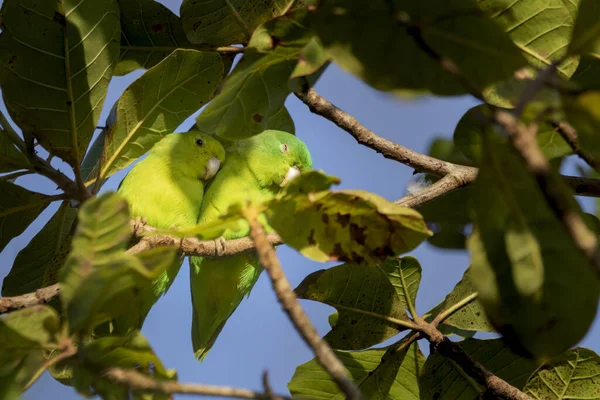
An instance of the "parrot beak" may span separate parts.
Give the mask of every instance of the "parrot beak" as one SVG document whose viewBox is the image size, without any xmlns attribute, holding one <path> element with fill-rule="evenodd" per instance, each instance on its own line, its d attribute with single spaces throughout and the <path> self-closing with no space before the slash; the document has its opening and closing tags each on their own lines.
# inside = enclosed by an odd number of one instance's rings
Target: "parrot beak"
<svg viewBox="0 0 600 400">
<path fill-rule="evenodd" d="M 204 179 L 207 180 L 215 176 L 218 171 L 220 168 L 221 163 L 218 158 L 214 157 L 213 157 L 208 160 L 206 168 L 205 175 Z"/>
<path fill-rule="evenodd" d="M 286 186 L 294 179 L 299 175 L 300 175 L 300 170 L 296 167 L 290 167 L 285 176 L 283 181 L 281 182 L 280 187 L 284 187 Z"/>
</svg>

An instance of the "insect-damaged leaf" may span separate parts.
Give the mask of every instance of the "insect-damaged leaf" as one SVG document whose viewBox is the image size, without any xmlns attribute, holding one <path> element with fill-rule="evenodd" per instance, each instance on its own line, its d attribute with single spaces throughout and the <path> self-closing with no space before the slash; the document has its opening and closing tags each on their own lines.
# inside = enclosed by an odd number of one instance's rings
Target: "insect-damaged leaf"
<svg viewBox="0 0 600 400">
<path fill-rule="evenodd" d="M 269 223 L 279 234 L 285 243 L 299 251 L 304 255 L 318 261 L 338 260 L 352 262 L 373 264 L 383 261 L 388 257 L 407 252 L 413 249 L 431 234 L 419 213 L 412 209 L 394 204 L 372 193 L 361 191 L 321 191 L 306 195 L 288 194 L 283 196 L 270 204 L 267 216 Z M 289 220 L 289 215 L 295 215 L 293 222 Z"/>
<path fill-rule="evenodd" d="M 172 132 L 188 117 L 213 98 L 215 92 L 222 78 L 223 70 L 223 63 L 218 53 L 179 49 L 150 69 L 128 87 L 118 101 L 116 109 L 116 122 L 106 133 L 99 136 L 96 141 L 103 144 L 104 154 L 101 160 L 90 173 L 90 184 L 98 175 L 96 168 L 100 167 L 100 179 L 104 179 L 117 171 L 126 167 L 146 152 L 165 135 Z"/>
<path fill-rule="evenodd" d="M 307 276 L 295 290 L 299 298 L 322 302 L 336 308 L 339 314 L 334 326 L 324 338 L 332 347 L 338 349 L 353 350 L 364 349 L 383 341 L 406 329 L 384 319 L 387 317 L 408 322 L 409 320 L 405 312 L 406 304 L 397 294 L 394 286 L 390 281 L 387 274 L 377 267 L 351 264 L 345 264 L 325 270 L 321 270 Z"/>
<path fill-rule="evenodd" d="M 523 391 L 537 399 L 589 399 L 598 398 L 600 394 L 600 356 L 590 349 L 578 347 L 568 351 L 550 362 L 541 366 L 529 379 Z"/>
<path fill-rule="evenodd" d="M 181 6 L 180 12 L 184 31 L 191 42 L 196 43 L 210 44 L 220 46 L 243 43 L 247 43 L 253 31 L 261 24 L 272 18 L 282 15 L 293 1 L 289 0 L 267 0 L 253 3 L 242 0 L 184 0 Z"/>
<path fill-rule="evenodd" d="M 26 136 L 32 135 L 49 151 L 61 157 L 74 167 L 78 167 L 84 155 L 97 123 L 107 91 L 110 78 L 119 56 L 119 9 L 115 0 L 56 0 L 52 1 L 22 0 L 3 1 L 3 27 L 0 39 L 0 61 L 2 68 L 0 83 L 4 100 L 12 118 L 20 127 Z"/>
<path fill-rule="evenodd" d="M 472 256 L 471 272 L 473 281 L 491 323 L 499 330 L 514 349 L 530 356 L 541 358 L 558 355 L 578 342 L 588 330 L 595 316 L 600 294 L 600 280 L 597 273 L 582 252 L 577 248 L 541 192 L 534 177 L 527 173 L 522 161 L 507 144 L 484 140 L 483 160 L 471 198 L 475 227 L 467 243 Z M 569 190 L 557 176 L 556 186 L 570 195 Z M 578 204 L 571 198 L 570 208 L 578 212 Z"/>
<path fill-rule="evenodd" d="M 426 360 L 419 379 L 420 400 L 455 399 L 476 399 L 479 394 L 484 391 L 485 387 L 480 386 L 470 378 L 451 360 L 441 355 L 437 352 L 433 352 Z M 511 352 L 502 339 L 485 340 L 473 339 L 467 339 L 459 343 L 463 350 L 477 362 L 481 363 L 485 368 L 500 378 L 519 389 L 523 388 L 528 377 L 536 369 L 536 364 Z"/>
<path fill-rule="evenodd" d="M 352 379 L 359 388 L 363 396 L 371 400 L 419 400 L 419 390 L 417 378 L 422 370 L 425 358 L 416 344 L 400 348 L 403 342 L 381 349 L 376 349 L 357 352 L 333 351 L 347 369 Z M 314 359 L 297 367 L 292 379 L 288 384 L 288 388 L 293 396 L 310 399 L 341 399 L 342 393 L 337 385 L 315 359 Z"/>
<path fill-rule="evenodd" d="M 446 334 L 456 334 L 464 337 L 468 337 L 479 331 L 485 332 L 489 332 L 493 331 L 486 317 L 485 313 L 481 304 L 477 299 L 470 302 L 442 322 L 439 327 L 440 331 Z M 473 285 L 471 276 L 470 269 L 466 270 L 461 280 L 457 283 L 452 292 L 447 295 L 443 301 L 427 313 L 433 318 L 453 306 L 477 293 Z"/>
</svg>

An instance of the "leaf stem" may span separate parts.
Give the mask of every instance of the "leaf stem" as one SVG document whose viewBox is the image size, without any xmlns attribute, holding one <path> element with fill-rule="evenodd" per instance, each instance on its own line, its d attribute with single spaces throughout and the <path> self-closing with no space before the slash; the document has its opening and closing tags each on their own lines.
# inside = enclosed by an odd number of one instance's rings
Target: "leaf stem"
<svg viewBox="0 0 600 400">
<path fill-rule="evenodd" d="M 76 354 L 77 352 L 77 348 L 70 340 L 64 350 L 60 353 L 46 361 L 34 374 L 30 380 L 24 385 L 23 391 L 27 390 L 49 367 L 59 362 Z"/>
<path fill-rule="evenodd" d="M 418 329 L 418 325 L 408 320 L 408 321 L 403 320 L 383 315 L 368 311 L 345 306 L 334 303 L 325 303 L 338 309 L 353 312 L 359 314 L 361 314 L 375 318 L 406 328 L 411 329 Z"/>
<path fill-rule="evenodd" d="M 13 143 L 17 146 L 22 153 L 27 154 L 26 146 L 24 141 L 18 134 L 11 125 L 6 117 L 2 111 L 0 111 L 0 124 L 4 130 L 4 132 L 8 134 Z"/>
<path fill-rule="evenodd" d="M 432 325 L 436 327 L 441 323 L 460 310 L 477 299 L 479 294 L 476 292 L 468 296 L 463 299 L 439 314 L 435 318 L 432 322 Z"/>
</svg>

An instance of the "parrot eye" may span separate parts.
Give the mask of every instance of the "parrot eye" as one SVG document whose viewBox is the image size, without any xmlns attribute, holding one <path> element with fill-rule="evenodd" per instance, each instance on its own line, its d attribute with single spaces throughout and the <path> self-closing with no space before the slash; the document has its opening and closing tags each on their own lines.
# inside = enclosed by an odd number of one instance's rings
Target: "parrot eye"
<svg viewBox="0 0 600 400">
<path fill-rule="evenodd" d="M 199 145 L 197 146 L 202 147 L 204 143 L 202 139 L 196 139 L 196 145 Z"/>
<path fill-rule="evenodd" d="M 284 143 L 282 143 L 280 147 L 282 152 L 285 154 L 287 154 L 288 150 L 288 145 Z"/>
</svg>

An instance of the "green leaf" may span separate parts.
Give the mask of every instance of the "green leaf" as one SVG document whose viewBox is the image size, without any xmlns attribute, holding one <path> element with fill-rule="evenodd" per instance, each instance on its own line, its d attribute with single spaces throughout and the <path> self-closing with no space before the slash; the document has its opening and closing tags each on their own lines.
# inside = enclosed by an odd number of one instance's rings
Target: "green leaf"
<svg viewBox="0 0 600 400">
<path fill-rule="evenodd" d="M 101 167 L 100 178 L 104 179 L 117 171 L 126 167 L 149 150 L 157 142 L 167 134 L 173 132 L 181 123 L 198 109 L 212 99 L 219 84 L 223 73 L 223 64 L 218 53 L 179 49 L 150 69 L 128 87 L 117 103 L 117 118 L 115 123 L 105 136 L 100 135 L 96 141 L 105 141 Z M 96 179 L 97 171 L 91 171 L 89 183 Z"/>
<path fill-rule="evenodd" d="M 282 238 L 285 243 L 301 252 L 305 256 L 318 261 L 336 260 L 361 263 L 374 264 L 383 261 L 388 257 L 407 252 L 413 249 L 431 234 L 419 213 L 412 209 L 394 204 L 372 193 L 348 190 L 334 192 L 324 191 L 313 193 L 309 196 L 292 194 L 284 196 L 271 203 L 267 212 L 268 222 Z M 290 223 L 289 215 L 295 215 L 294 223 Z"/>
<path fill-rule="evenodd" d="M 291 91 L 288 84 L 289 79 L 297 64 L 300 52 L 314 35 L 304 26 L 306 13 L 299 11 L 270 21 L 255 31 L 250 43 L 239 62 L 224 82 L 221 92 L 204 110 L 197 118 L 197 125 L 200 129 L 214 133 L 223 138 L 235 140 L 249 137 L 268 129 L 282 128 L 282 118 L 286 121 L 287 131 L 293 134 L 291 119 L 285 110 L 284 103 Z"/>
<path fill-rule="evenodd" d="M 250 3 L 240 0 L 218 0 L 214 1 L 204 0 L 184 0 L 181 6 L 180 12 L 183 28 L 192 43 L 210 44 L 219 46 L 242 43 L 247 43 L 252 32 L 260 25 L 270 19 L 281 15 L 286 11 L 293 0 L 268 0 L 257 3 Z"/>
<path fill-rule="evenodd" d="M 299 61 L 298 62 L 292 73 L 291 78 L 301 77 L 310 75 L 316 72 L 324 66 L 330 59 L 322 45 L 318 37 L 313 37 L 308 43 L 300 52 L 298 56 Z"/>
<path fill-rule="evenodd" d="M 4 100 L 12 118 L 26 134 L 35 136 L 42 146 L 52 153 L 57 155 L 74 167 L 78 167 L 85 153 L 98 121 L 111 77 L 119 55 L 119 41 L 120 29 L 118 4 L 114 0 L 96 1 L 57 0 L 40 2 L 36 0 L 8 0 L 3 3 L 3 28 L 0 37 L 0 62 L 2 69 L 0 80 Z M 31 66 L 44 66 L 37 69 Z"/>
<path fill-rule="evenodd" d="M 386 273 L 378 268 L 361 265 L 344 264 L 325 270 L 321 270 L 308 275 L 295 290 L 299 298 L 317 301 L 335 307 L 338 311 L 339 315 L 334 327 L 324 338 L 332 347 L 337 349 L 354 350 L 363 349 L 384 341 L 406 329 L 384 319 L 388 318 L 410 322 L 405 312 L 405 304 L 397 294 Z"/>
<path fill-rule="evenodd" d="M 451 59 L 476 87 L 481 88 L 511 76 L 514 71 L 525 65 L 526 61 L 501 27 L 478 11 L 478 2 L 468 0 L 448 2 L 444 0 L 429 0 L 417 2 L 388 2 L 384 0 L 371 1 L 367 4 L 359 0 L 334 0 L 321 3 L 315 17 L 315 28 L 327 52 L 341 68 L 356 75 L 377 89 L 388 91 L 415 90 L 427 90 L 439 95 L 450 95 L 466 93 L 466 89 L 457 78 L 442 67 L 439 61 L 425 51 L 431 49 L 440 56 Z"/>
<path fill-rule="evenodd" d="M 35 291 L 37 289 L 51 285 L 57 282 L 57 274 L 67 257 L 70 250 L 71 239 L 73 234 L 73 226 L 76 215 L 76 210 L 70 206 L 68 200 L 61 204 L 58 210 L 42 229 L 36 234 L 26 247 L 18 253 L 10 272 L 4 279 L 2 285 L 2 296 L 14 296 Z"/>
<path fill-rule="evenodd" d="M 179 17 L 162 4 L 153 0 L 117 0 L 120 8 L 121 24 L 121 48 L 120 59 L 114 73 L 116 75 L 124 75 L 139 68 L 148 69 L 154 66 L 178 48 L 188 48 L 194 46 L 187 39 L 182 27 Z"/>
<path fill-rule="evenodd" d="M 454 133 L 454 141 L 456 148 L 470 159 L 476 165 L 481 164 L 482 152 L 483 136 L 498 139 L 502 142 L 507 142 L 503 139 L 499 139 L 494 133 L 494 127 L 482 120 L 484 118 L 490 115 L 489 109 L 487 105 L 478 105 L 467 111 L 456 126 Z M 571 148 L 553 126 L 548 123 L 541 123 L 537 133 L 537 142 L 545 156 L 551 159 L 561 157 L 573 153 Z M 526 123 L 533 122 L 525 115 L 524 122 Z"/>
<path fill-rule="evenodd" d="M 563 95 L 563 106 L 565 115 L 569 123 L 575 128 L 580 145 L 584 149 L 595 157 L 600 157 L 600 135 L 598 134 L 600 126 L 600 91 L 590 91 L 577 96 Z"/>
<path fill-rule="evenodd" d="M 328 175 L 319 170 L 312 170 L 303 172 L 286 186 L 278 197 L 282 197 L 288 194 L 306 194 L 328 190 L 334 185 L 339 185 L 341 181 L 338 177 Z"/>
<path fill-rule="evenodd" d="M 406 289 L 410 297 L 410 301 L 414 306 L 416 303 L 416 298 L 421 279 L 422 268 L 418 260 L 411 256 L 407 256 L 400 258 L 389 258 L 378 267 L 387 274 L 390 282 L 394 287 L 397 295 L 400 299 L 404 306 L 404 308 L 408 308 L 407 302 L 404 291 L 404 285 L 406 285 Z"/>
<path fill-rule="evenodd" d="M 464 372 L 452 361 L 436 352 L 432 352 L 425 362 L 422 372 L 419 378 L 420 400 L 447 399 L 474 399 L 485 390 Z M 463 350 L 492 373 L 518 389 L 522 389 L 530 374 L 535 371 L 536 364 L 511 352 L 501 339 L 486 340 L 472 339 L 466 339 L 459 343 Z"/>
<path fill-rule="evenodd" d="M 10 137 L 5 131 L 0 130 L 0 173 L 9 172 L 24 169 L 32 169 L 32 165 L 24 154 L 17 149 Z"/>
<path fill-rule="evenodd" d="M 457 334 L 461 336 L 472 336 L 474 332 L 493 332 L 494 330 L 488 322 L 483 308 L 478 300 L 474 300 L 469 303 L 453 314 L 442 323 L 439 328 L 444 334 Z M 448 294 L 443 301 L 426 314 L 430 314 L 432 319 L 442 312 L 446 310 L 472 295 L 476 293 L 476 291 L 472 281 L 471 270 L 467 269 L 462 278 L 453 289 L 451 293 Z"/>
<path fill-rule="evenodd" d="M 373 400 L 419 400 L 419 389 L 417 380 L 425 360 L 416 343 L 406 347 L 397 349 L 398 345 L 393 345 L 383 349 L 378 349 L 356 352 L 334 351 L 339 360 L 344 364 L 352 379 L 356 383 L 364 397 Z M 292 379 L 288 384 L 288 388 L 293 396 L 310 399 L 344 399 L 343 393 L 325 370 L 314 359 L 297 367 Z"/>
<path fill-rule="evenodd" d="M 477 2 L 481 9 L 492 15 L 493 20 L 503 27 L 531 65 L 538 68 L 544 68 L 565 55 L 570 39 L 573 28 L 573 18 L 571 17 L 572 5 L 567 5 L 565 0 L 533 0 L 525 1 L 503 0 L 481 0 Z M 565 78 L 571 77 L 577 66 L 577 59 L 572 59 L 560 65 L 558 69 Z"/>
<path fill-rule="evenodd" d="M 550 357 L 561 353 L 579 341 L 588 330 L 595 316 L 600 294 L 600 279 L 583 254 L 574 245 L 572 240 L 548 204 L 535 179 L 527 173 L 522 161 L 509 146 L 490 141 L 484 141 L 483 162 L 471 197 L 475 228 L 467 244 L 472 256 L 471 274 L 482 304 L 492 325 L 499 330 L 515 349 L 525 354 L 538 358 Z M 569 188 L 556 176 L 558 190 L 569 192 Z M 578 204 L 572 198 L 570 206 L 578 211 Z"/>
<path fill-rule="evenodd" d="M 598 398 L 600 383 L 600 356 L 592 350 L 581 347 L 577 347 L 546 364 L 542 365 L 531 377 L 525 386 L 524 392 L 537 399 L 589 399 Z"/>
<path fill-rule="evenodd" d="M 600 57 L 600 21 L 597 16 L 600 16 L 600 3 L 594 0 L 580 0 L 578 7 L 579 9 L 572 36 L 568 49 L 568 54 L 590 53 L 594 53 Z"/>
<path fill-rule="evenodd" d="M 122 337 L 105 337 L 97 339 L 85 344 L 80 351 L 82 358 L 73 368 L 73 383 L 79 392 L 85 395 L 100 394 L 103 398 L 118 399 L 130 399 L 127 388 L 115 384 L 103 377 L 102 371 L 109 368 L 135 369 L 140 372 L 158 379 L 172 379 L 176 377 L 174 371 L 167 370 L 142 334 L 138 332 L 134 332 L 129 335 Z M 169 396 L 155 394 L 151 399 L 168 399 Z M 148 398 L 135 396 L 135 399 Z"/>
<path fill-rule="evenodd" d="M 50 196 L 30 191 L 12 183 L 6 181 L 0 180 L 0 192 L 3 194 L 0 197 L 0 251 L 2 251 L 11 240 L 22 233 L 39 215 L 48 205 L 53 200 Z"/>
<path fill-rule="evenodd" d="M 11 363 L 22 359 L 28 354 L 33 351 L 54 347 L 58 345 L 60 325 L 59 317 L 55 310 L 45 305 L 37 305 L 31 307 L 11 312 L 0 317 L 0 365 L 5 366 Z"/>
<path fill-rule="evenodd" d="M 579 85 L 584 89 L 591 90 L 600 90 L 600 59 L 590 56 L 582 56 L 577 69 L 571 78 L 571 81 Z"/>
<path fill-rule="evenodd" d="M 130 236 L 129 215 L 126 202 L 116 193 L 108 193 L 99 198 L 87 201 L 80 211 L 77 231 L 73 241 L 73 250 L 60 274 L 62 288 L 61 295 L 72 331 L 92 328 L 98 324 L 120 316 L 128 316 L 120 321 L 120 327 L 138 326 L 139 309 L 151 292 L 151 284 L 174 260 L 176 252 L 174 248 L 158 248 L 150 250 L 147 254 L 135 256 L 124 252 Z"/>
</svg>

